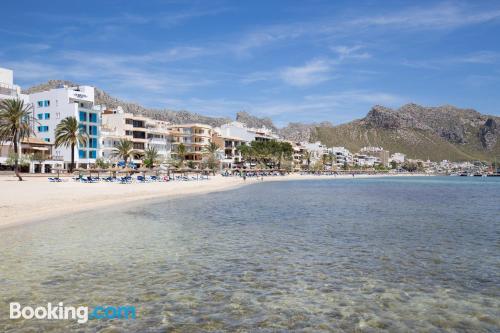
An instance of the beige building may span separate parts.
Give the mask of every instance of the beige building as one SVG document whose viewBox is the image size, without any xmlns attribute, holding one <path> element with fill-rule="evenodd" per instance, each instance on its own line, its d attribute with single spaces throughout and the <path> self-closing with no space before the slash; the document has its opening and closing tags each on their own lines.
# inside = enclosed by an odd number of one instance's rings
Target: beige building
<svg viewBox="0 0 500 333">
<path fill-rule="evenodd" d="M 389 166 L 390 154 L 389 150 L 385 150 L 381 147 L 363 147 L 360 151 L 360 153 L 366 155 L 378 158 L 379 159 L 379 163 L 384 166 Z"/>
<path fill-rule="evenodd" d="M 101 141 L 101 157 L 112 162 L 114 158 L 115 146 L 122 140 L 130 140 L 133 144 L 133 148 L 139 155 L 144 153 L 145 149 L 152 147 L 156 148 L 163 161 L 170 156 L 170 140 L 168 128 L 169 124 L 163 121 L 155 120 L 139 115 L 135 115 L 131 113 L 126 113 L 120 108 L 116 109 L 107 109 L 102 112 Z M 141 160 L 137 159 L 132 159 L 135 164 L 142 164 Z"/>
<path fill-rule="evenodd" d="M 173 157 L 178 157 L 177 152 L 178 148 L 181 143 L 186 147 L 185 161 L 193 161 L 199 163 L 203 157 L 205 147 L 210 144 L 212 138 L 213 128 L 209 125 L 196 123 L 192 124 L 170 125 L 168 129 L 171 137 L 171 153 Z"/>
<path fill-rule="evenodd" d="M 212 139 L 220 148 L 220 159 L 222 168 L 232 168 L 240 165 L 243 159 L 241 154 L 238 149 L 239 146 L 247 144 L 242 138 L 226 136 L 221 135 L 215 131 Z"/>
</svg>

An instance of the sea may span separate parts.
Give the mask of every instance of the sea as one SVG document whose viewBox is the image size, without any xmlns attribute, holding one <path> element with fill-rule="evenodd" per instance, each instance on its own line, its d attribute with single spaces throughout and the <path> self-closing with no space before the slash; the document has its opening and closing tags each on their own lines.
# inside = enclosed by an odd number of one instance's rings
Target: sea
<svg viewBox="0 0 500 333">
<path fill-rule="evenodd" d="M 368 332 L 500 332 L 500 178 L 466 177 L 395 177 L 329 180 L 320 177 L 316 180 L 273 182 L 270 178 L 236 189 L 201 195 L 139 202 L 94 209 L 49 220 L 0 230 L 0 332 Z M 133 306 L 136 318 L 95 318 L 81 324 L 75 320 L 9 319 L 9 306 L 13 301 L 32 308 L 61 303 L 71 306 Z"/>
</svg>

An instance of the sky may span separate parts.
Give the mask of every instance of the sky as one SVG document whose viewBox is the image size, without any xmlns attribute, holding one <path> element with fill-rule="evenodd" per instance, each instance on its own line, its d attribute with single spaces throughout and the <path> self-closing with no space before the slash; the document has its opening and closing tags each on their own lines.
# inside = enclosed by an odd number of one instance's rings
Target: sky
<svg viewBox="0 0 500 333">
<path fill-rule="evenodd" d="M 62 79 L 98 87 L 118 98 L 150 107 L 194 111 L 205 115 L 234 117 L 237 111 L 246 111 L 261 117 L 270 117 L 279 127 L 291 122 L 311 122 L 328 121 L 337 124 L 363 117 L 375 104 L 396 108 L 410 102 L 431 106 L 450 104 L 465 108 L 473 108 L 482 113 L 500 115 L 500 1 L 298 1 L 166 1 L 154 0 L 142 1 L 94 0 L 80 1 L 18 1 L 2 2 L 2 17 L 0 21 L 0 67 L 14 69 L 15 82 L 24 88 L 53 79 Z"/>
</svg>

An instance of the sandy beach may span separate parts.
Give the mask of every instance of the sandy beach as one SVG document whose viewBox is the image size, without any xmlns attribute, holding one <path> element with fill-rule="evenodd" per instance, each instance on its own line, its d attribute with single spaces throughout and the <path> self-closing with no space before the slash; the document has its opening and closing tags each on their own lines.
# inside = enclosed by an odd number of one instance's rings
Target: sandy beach
<svg viewBox="0 0 500 333">
<path fill-rule="evenodd" d="M 249 178 L 245 181 L 238 177 L 232 177 L 212 176 L 209 180 L 197 181 L 181 181 L 125 184 L 109 183 L 94 183 L 90 184 L 77 182 L 68 177 L 62 183 L 50 183 L 46 177 L 25 177 L 25 181 L 19 183 L 14 176 L 2 175 L 0 179 L 0 229 L 27 223 L 45 220 L 54 217 L 77 212 L 135 201 L 162 198 L 176 198 L 184 196 L 209 193 L 233 189 L 246 185 L 257 183 L 261 179 Z M 341 176 L 324 176 L 291 174 L 286 176 L 265 177 L 264 182 L 316 179 L 334 179 L 353 178 L 349 175 Z M 356 175 L 356 178 L 382 177 L 386 175 Z"/>
</svg>

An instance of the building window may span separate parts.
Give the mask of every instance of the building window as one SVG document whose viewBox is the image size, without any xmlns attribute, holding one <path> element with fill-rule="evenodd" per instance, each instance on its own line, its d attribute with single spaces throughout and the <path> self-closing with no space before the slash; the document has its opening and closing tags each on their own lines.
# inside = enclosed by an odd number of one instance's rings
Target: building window
<svg viewBox="0 0 500 333">
<path fill-rule="evenodd" d="M 84 150 L 79 150 L 79 158 L 82 158 L 80 159 L 86 158 L 86 151 Z"/>
<path fill-rule="evenodd" d="M 89 141 L 89 148 L 97 148 L 97 139 L 95 138 L 90 138 Z"/>
<path fill-rule="evenodd" d="M 79 124 L 79 127 L 81 131 L 87 133 L 86 129 L 86 125 L 83 124 Z"/>
<path fill-rule="evenodd" d="M 89 126 L 89 135 L 97 135 L 97 126 Z"/>
<path fill-rule="evenodd" d="M 37 103 L 38 107 L 43 107 L 43 101 L 38 101 Z"/>
<path fill-rule="evenodd" d="M 50 138 L 44 138 L 45 143 L 46 142 L 50 142 Z"/>
<path fill-rule="evenodd" d="M 96 158 L 96 152 L 94 149 L 93 151 L 89 151 L 89 158 Z"/>
<path fill-rule="evenodd" d="M 41 113 L 37 115 L 37 118 L 40 120 L 44 119 L 43 118 L 43 114 Z"/>
<path fill-rule="evenodd" d="M 48 126 L 38 126 L 38 131 L 41 132 L 48 132 L 49 128 Z"/>
<path fill-rule="evenodd" d="M 46 107 L 50 106 L 50 101 L 49 100 L 45 100 L 43 104 L 44 104 L 44 107 Z"/>
<path fill-rule="evenodd" d="M 89 122 L 96 123 L 97 121 L 97 114 L 93 113 L 89 113 Z"/>
<path fill-rule="evenodd" d="M 44 115 L 44 119 L 50 119 L 50 113 L 45 113 Z"/>
<path fill-rule="evenodd" d="M 80 111 L 79 114 L 79 120 L 82 121 L 87 121 L 87 113 L 82 111 Z"/>
</svg>

